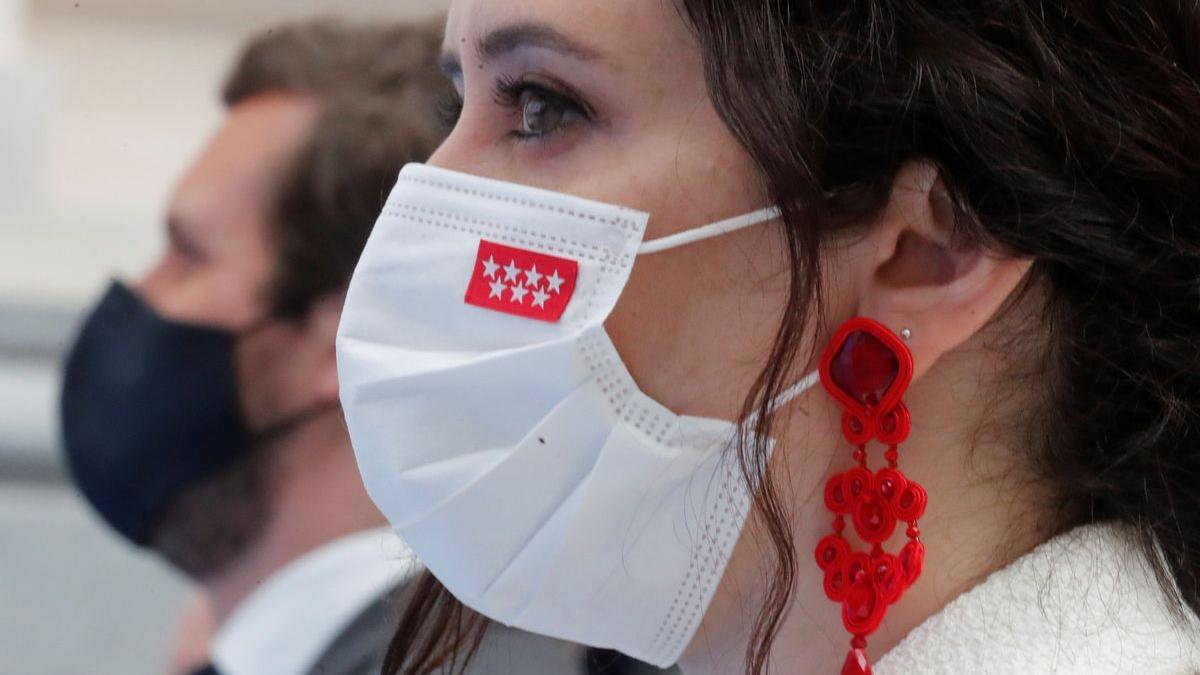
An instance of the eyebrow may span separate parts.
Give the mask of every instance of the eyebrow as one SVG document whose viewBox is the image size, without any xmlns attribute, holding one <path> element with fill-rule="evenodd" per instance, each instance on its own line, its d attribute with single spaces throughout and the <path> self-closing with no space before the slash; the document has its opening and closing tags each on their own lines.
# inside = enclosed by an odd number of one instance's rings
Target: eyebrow
<svg viewBox="0 0 1200 675">
<path fill-rule="evenodd" d="M 498 28 L 477 39 L 474 46 L 479 59 L 484 62 L 502 57 L 523 48 L 540 48 L 555 52 L 578 60 L 591 61 L 601 58 L 601 52 L 566 35 L 547 24 L 535 22 L 524 22 Z M 440 62 L 441 69 L 450 76 L 461 74 L 462 69 L 460 59 L 450 52 L 441 57 Z"/>
<path fill-rule="evenodd" d="M 476 43 L 476 50 L 480 59 L 485 61 L 501 57 L 519 49 L 532 47 L 550 50 L 581 60 L 594 60 L 600 57 L 599 51 L 583 44 L 544 23 L 527 22 L 512 25 L 494 30 L 479 39 Z"/>
</svg>

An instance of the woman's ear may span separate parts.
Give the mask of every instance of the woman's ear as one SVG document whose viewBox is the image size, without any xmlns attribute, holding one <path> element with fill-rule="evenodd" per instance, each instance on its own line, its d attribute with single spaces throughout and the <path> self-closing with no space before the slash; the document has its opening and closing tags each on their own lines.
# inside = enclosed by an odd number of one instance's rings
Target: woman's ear
<svg viewBox="0 0 1200 675">
<path fill-rule="evenodd" d="M 899 333 L 906 329 L 912 333 L 907 342 L 914 356 L 916 378 L 930 368 L 942 355 L 963 344 L 987 324 L 1022 282 L 1033 260 L 1004 257 L 957 236 L 954 205 L 935 165 L 924 160 L 909 160 L 897 172 L 886 208 L 872 227 L 870 235 L 855 246 L 870 246 L 870 276 L 860 288 L 859 314 L 876 319 Z"/>
</svg>

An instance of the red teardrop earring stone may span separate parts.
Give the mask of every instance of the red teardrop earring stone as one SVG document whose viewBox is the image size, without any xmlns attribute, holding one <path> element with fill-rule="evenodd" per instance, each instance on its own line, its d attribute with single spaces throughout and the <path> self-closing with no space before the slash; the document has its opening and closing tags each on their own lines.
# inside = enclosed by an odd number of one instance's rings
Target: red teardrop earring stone
<svg viewBox="0 0 1200 675">
<path fill-rule="evenodd" d="M 889 605 L 898 601 L 921 573 L 924 556 L 917 520 L 924 514 L 927 498 L 924 488 L 898 470 L 899 444 L 907 438 L 912 420 L 901 399 L 913 375 L 912 357 L 903 341 L 880 323 L 864 318 L 855 318 L 840 327 L 821 359 L 820 372 L 825 389 L 843 406 L 842 432 L 854 449 L 854 467 L 830 479 L 825 492 L 826 507 L 835 515 L 833 534 L 823 537 L 816 552 L 827 596 L 842 605 L 843 626 L 854 636 L 841 675 L 871 675 L 872 669 L 866 651 L 866 638 L 878 628 Z M 874 439 L 886 444 L 886 466 L 873 473 L 868 466 L 866 444 Z M 885 552 L 882 547 L 891 537 L 900 521 L 907 522 L 906 535 L 909 541 L 898 557 Z M 870 545 L 870 553 L 854 551 L 843 535 L 845 520 L 849 516 L 859 539 Z"/>
<path fill-rule="evenodd" d="M 871 666 L 864 649 L 854 648 L 849 653 L 841 671 L 841 675 L 874 675 Z"/>
</svg>

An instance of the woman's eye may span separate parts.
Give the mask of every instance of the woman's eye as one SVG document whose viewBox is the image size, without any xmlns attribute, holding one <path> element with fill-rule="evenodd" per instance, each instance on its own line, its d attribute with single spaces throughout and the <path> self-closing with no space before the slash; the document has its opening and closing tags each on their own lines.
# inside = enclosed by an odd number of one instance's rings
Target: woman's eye
<svg viewBox="0 0 1200 675">
<path fill-rule="evenodd" d="M 520 96 L 521 125 L 518 133 L 524 137 L 542 137 L 560 130 L 569 121 L 569 112 L 561 102 L 545 97 L 539 92 L 532 90 L 526 90 Z"/>
<path fill-rule="evenodd" d="M 575 101 L 570 95 L 553 90 L 550 86 L 528 81 L 502 79 L 496 85 L 495 98 L 498 103 L 512 110 L 513 114 L 519 118 L 511 135 L 520 140 L 543 139 L 562 131 L 579 121 L 590 117 L 589 109 L 583 104 Z"/>
</svg>

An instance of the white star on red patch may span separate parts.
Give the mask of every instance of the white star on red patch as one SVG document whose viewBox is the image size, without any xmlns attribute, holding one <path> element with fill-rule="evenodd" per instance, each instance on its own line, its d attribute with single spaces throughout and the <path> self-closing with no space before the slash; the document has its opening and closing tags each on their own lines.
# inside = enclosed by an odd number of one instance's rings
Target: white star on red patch
<svg viewBox="0 0 1200 675">
<path fill-rule="evenodd" d="M 546 278 L 549 289 L 552 293 L 560 293 L 561 286 L 566 280 L 559 276 L 557 270 L 555 270 L 552 275 Z"/>
<path fill-rule="evenodd" d="M 525 272 L 527 286 L 535 289 L 539 287 L 542 278 L 545 276 L 537 271 L 536 265 L 532 265 L 530 269 Z"/>
<path fill-rule="evenodd" d="M 490 283 L 490 291 L 489 298 L 498 298 L 503 299 L 503 294 L 507 287 L 502 281 L 497 280 Z"/>
<path fill-rule="evenodd" d="M 518 276 L 522 271 L 512 260 L 508 265 L 504 267 L 506 282 L 517 282 Z"/>
<path fill-rule="evenodd" d="M 494 260 L 494 256 L 489 256 L 488 260 L 483 262 L 485 268 L 484 277 L 492 280 L 497 274 L 500 267 Z"/>
<path fill-rule="evenodd" d="M 512 296 L 509 301 L 519 304 L 522 304 L 525 298 L 528 293 L 528 289 L 518 284 L 510 288 Z"/>
<path fill-rule="evenodd" d="M 533 301 L 532 303 L 533 307 L 544 309 L 546 301 L 550 298 L 550 295 L 539 289 L 533 292 Z"/>
</svg>

